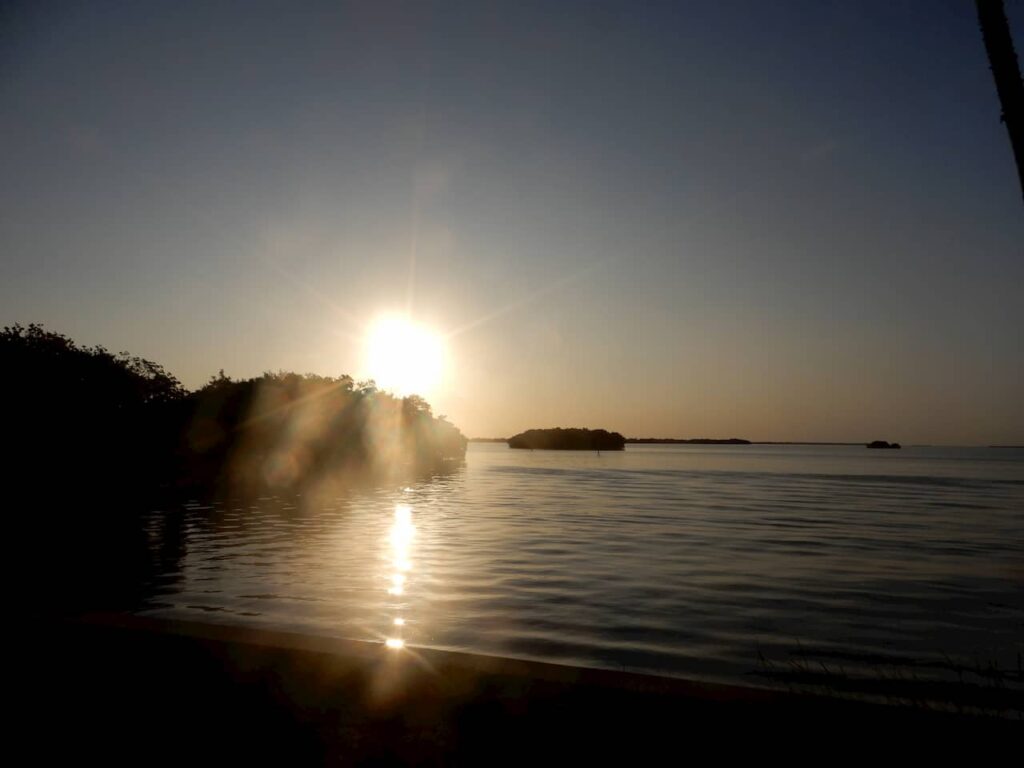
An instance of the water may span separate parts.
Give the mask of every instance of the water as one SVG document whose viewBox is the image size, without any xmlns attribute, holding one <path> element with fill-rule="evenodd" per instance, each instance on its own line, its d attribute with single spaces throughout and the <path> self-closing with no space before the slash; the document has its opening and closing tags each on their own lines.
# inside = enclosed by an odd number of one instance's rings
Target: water
<svg viewBox="0 0 1024 768">
<path fill-rule="evenodd" d="M 905 681 L 944 680 L 984 687 L 1017 686 L 1024 639 L 1024 452 L 1010 449 L 907 448 L 898 452 L 839 446 L 630 446 L 622 453 L 513 451 L 499 444 L 471 444 L 464 467 L 405 488 L 383 489 L 325 501 L 267 498 L 243 506 L 194 504 L 152 514 L 149 535 L 163 569 L 142 612 L 370 640 L 756 685 L 786 685 L 823 672 L 843 679 Z"/>
</svg>

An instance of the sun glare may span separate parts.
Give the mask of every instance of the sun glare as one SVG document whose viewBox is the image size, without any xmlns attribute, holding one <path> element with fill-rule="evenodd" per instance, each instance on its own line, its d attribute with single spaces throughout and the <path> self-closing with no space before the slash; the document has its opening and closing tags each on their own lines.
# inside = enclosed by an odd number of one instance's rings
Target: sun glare
<svg viewBox="0 0 1024 768">
<path fill-rule="evenodd" d="M 366 336 L 366 371 L 379 388 L 404 396 L 415 394 L 426 396 L 434 392 L 440 383 L 444 372 L 445 356 L 444 345 L 440 336 L 402 316 L 388 316 L 377 321 Z"/>
</svg>

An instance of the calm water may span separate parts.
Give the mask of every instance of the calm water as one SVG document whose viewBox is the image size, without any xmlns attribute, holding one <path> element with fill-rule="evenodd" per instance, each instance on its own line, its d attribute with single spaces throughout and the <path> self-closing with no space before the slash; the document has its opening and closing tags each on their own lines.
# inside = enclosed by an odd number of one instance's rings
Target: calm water
<svg viewBox="0 0 1024 768">
<path fill-rule="evenodd" d="M 364 493 L 315 504 L 298 499 L 263 499 L 248 507 L 195 505 L 153 513 L 149 534 L 163 568 L 146 613 L 280 628 L 358 639 L 400 639 L 408 644 L 750 684 L 773 684 L 773 673 L 821 668 L 862 676 L 960 677 L 973 669 L 1017 670 L 1024 643 L 1024 452 L 1007 449 L 912 448 L 879 452 L 857 447 L 737 446 L 631 446 L 623 453 L 523 452 L 492 444 L 471 444 L 464 467 L 411 487 Z"/>
</svg>

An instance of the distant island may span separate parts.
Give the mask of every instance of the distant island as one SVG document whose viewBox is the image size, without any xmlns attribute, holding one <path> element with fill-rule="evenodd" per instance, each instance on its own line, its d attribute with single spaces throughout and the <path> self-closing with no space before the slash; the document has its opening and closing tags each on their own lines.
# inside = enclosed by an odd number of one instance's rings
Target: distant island
<svg viewBox="0 0 1024 768">
<path fill-rule="evenodd" d="M 896 442 L 892 443 L 882 440 L 877 440 L 866 444 L 866 447 L 870 449 L 901 449 L 900 443 Z"/>
<path fill-rule="evenodd" d="M 741 438 L 679 438 L 629 437 L 624 439 L 624 444 L 683 445 L 738 445 L 823 446 L 843 446 L 898 449 L 902 446 L 898 443 L 888 443 L 879 440 L 869 444 L 857 442 L 819 441 L 782 441 L 752 440 Z M 472 437 L 467 442 L 490 443 L 502 443 L 511 444 L 510 440 L 516 440 L 532 433 L 554 431 L 552 430 L 530 430 L 512 438 L 496 437 Z M 1024 446 L 988 446 L 992 448 L 1024 448 Z M 577 450 L 598 450 L 591 448 L 580 448 Z M 532 447 L 525 445 L 518 445 L 513 447 Z M 592 430 L 599 433 L 605 430 Z M 607 450 L 619 450 L 611 447 Z M 591 430 L 578 430 L 586 432 Z"/>
<path fill-rule="evenodd" d="M 552 428 L 548 429 L 531 429 L 507 439 L 508 447 L 517 449 L 609 451 L 623 451 L 626 440 L 621 434 L 601 429 L 594 430 L 583 428 Z"/>
<path fill-rule="evenodd" d="M 747 445 L 752 444 L 750 440 L 735 438 L 722 439 L 716 438 L 693 438 L 687 439 L 665 438 L 627 438 L 625 442 L 629 444 L 687 444 L 710 445 Z"/>
</svg>

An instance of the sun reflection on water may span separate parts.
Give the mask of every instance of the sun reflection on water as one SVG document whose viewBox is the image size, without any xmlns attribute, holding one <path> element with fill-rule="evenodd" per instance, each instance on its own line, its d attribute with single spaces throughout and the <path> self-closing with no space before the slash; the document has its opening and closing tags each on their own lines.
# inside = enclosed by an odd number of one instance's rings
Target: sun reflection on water
<svg viewBox="0 0 1024 768">
<path fill-rule="evenodd" d="M 405 574 L 413 569 L 410 557 L 416 527 L 412 524 L 412 508 L 407 504 L 400 503 L 395 506 L 393 523 L 389 532 L 389 563 L 391 570 L 389 577 L 390 586 L 387 591 L 390 596 L 403 597 L 409 577 Z M 385 643 L 388 648 L 397 650 L 404 647 L 405 641 L 401 636 L 386 637 Z M 399 628 L 404 627 L 406 622 L 403 617 L 394 617 L 392 627 Z M 402 604 L 396 602 L 391 608 L 396 612 L 401 609 Z"/>
</svg>

